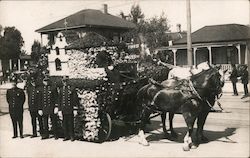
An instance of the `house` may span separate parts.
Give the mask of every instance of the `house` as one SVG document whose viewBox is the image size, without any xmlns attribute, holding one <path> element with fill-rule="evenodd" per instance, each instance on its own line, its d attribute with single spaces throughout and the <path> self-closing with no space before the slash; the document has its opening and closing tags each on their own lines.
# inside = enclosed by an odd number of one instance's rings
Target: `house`
<svg viewBox="0 0 250 158">
<path fill-rule="evenodd" d="M 43 27 L 35 31 L 41 34 L 41 38 L 45 33 L 45 35 L 52 36 L 55 44 L 52 44 L 50 48 L 50 52 L 48 55 L 48 64 L 49 72 L 50 76 L 60 76 L 69 75 L 69 69 L 68 65 L 69 57 L 66 52 L 65 48 L 70 49 L 78 49 L 73 46 L 67 44 L 65 36 L 63 33 L 69 31 L 76 31 L 81 39 L 82 42 L 86 34 L 92 32 L 100 35 L 108 39 L 112 39 L 117 38 L 119 39 L 120 34 L 136 27 L 135 24 L 118 17 L 112 15 L 108 13 L 107 9 L 107 5 L 104 5 L 103 12 L 99 10 L 89 9 L 82 10 L 76 13 L 57 21 Z M 76 40 L 75 43 L 78 47 Z"/>
<path fill-rule="evenodd" d="M 35 31 L 41 34 L 41 38 L 44 34 L 50 35 L 54 35 L 55 36 L 59 32 L 70 30 L 74 30 L 77 31 L 80 37 L 87 32 L 94 32 L 99 34 L 109 39 L 119 38 L 121 33 L 125 32 L 136 27 L 133 23 L 119 17 L 109 14 L 108 11 L 107 5 L 104 5 L 103 11 L 91 9 L 85 9 L 66 17 L 62 19 L 45 26 Z"/>
<path fill-rule="evenodd" d="M 191 34 L 193 55 L 193 64 L 196 65 L 202 62 L 207 61 L 211 64 L 215 65 L 220 64 L 225 69 L 231 69 L 231 64 L 249 64 L 249 60 L 250 38 L 250 27 L 245 25 L 235 24 L 226 24 L 222 25 L 216 25 L 206 26 L 196 31 Z M 174 65 L 187 65 L 187 38 L 182 38 L 173 42 L 173 45 L 164 49 L 171 51 L 174 57 Z"/>
</svg>

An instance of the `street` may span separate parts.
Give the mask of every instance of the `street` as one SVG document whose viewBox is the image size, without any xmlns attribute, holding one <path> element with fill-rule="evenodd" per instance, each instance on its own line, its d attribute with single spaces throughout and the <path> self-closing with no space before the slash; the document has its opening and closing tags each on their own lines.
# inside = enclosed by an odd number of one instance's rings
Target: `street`
<svg viewBox="0 0 250 158">
<path fill-rule="evenodd" d="M 24 139 L 12 139 L 12 127 L 9 114 L 3 113 L 3 108 L 1 108 L 0 125 L 0 157 L 249 157 L 249 97 L 241 100 L 242 93 L 238 96 L 232 96 L 232 93 L 223 93 L 220 103 L 224 109 L 222 113 L 210 113 L 204 128 L 205 135 L 209 138 L 209 142 L 201 145 L 196 149 L 192 149 L 186 153 L 182 149 L 182 144 L 186 126 L 181 115 L 176 115 L 174 119 L 174 128 L 178 135 L 178 139 L 172 141 L 165 138 L 162 131 L 160 117 L 157 117 L 152 120 L 150 125 L 147 126 L 148 133 L 146 135 L 151 146 L 144 147 L 138 143 L 138 138 L 136 135 L 123 137 L 117 140 L 108 141 L 101 144 L 83 141 L 72 141 L 63 142 L 62 139 L 57 140 L 51 139 L 43 140 L 39 137 L 34 138 L 30 138 L 31 132 L 31 122 L 28 110 L 26 109 L 24 113 Z M 1 107 L 7 107 L 5 99 L 4 93 L 1 89 Z M 217 104 L 214 109 L 218 109 Z M 168 128 L 168 120 L 167 123 Z"/>
</svg>

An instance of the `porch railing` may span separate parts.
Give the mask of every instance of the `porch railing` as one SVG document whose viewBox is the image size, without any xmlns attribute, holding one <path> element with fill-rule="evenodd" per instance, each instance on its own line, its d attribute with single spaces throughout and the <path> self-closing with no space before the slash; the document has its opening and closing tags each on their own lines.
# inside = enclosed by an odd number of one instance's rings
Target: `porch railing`
<svg viewBox="0 0 250 158">
<path fill-rule="evenodd" d="M 217 64 L 218 66 L 221 65 L 221 69 L 224 71 L 225 70 L 231 71 L 232 69 L 232 68 L 231 64 Z M 236 64 L 236 66 L 237 66 L 237 65 Z"/>
</svg>

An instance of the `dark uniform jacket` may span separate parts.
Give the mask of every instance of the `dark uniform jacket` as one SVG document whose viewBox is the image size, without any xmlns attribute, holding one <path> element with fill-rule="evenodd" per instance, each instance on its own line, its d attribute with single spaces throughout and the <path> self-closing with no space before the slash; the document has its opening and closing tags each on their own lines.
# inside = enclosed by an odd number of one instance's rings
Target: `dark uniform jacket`
<svg viewBox="0 0 250 158">
<path fill-rule="evenodd" d="M 13 88 L 7 90 L 7 94 L 6 94 L 8 105 L 9 103 L 9 110 L 10 114 L 22 114 L 23 112 L 23 105 L 25 101 L 25 94 L 23 90 L 17 87 L 13 87 Z"/>
<path fill-rule="evenodd" d="M 38 96 L 38 110 L 42 110 L 44 115 L 53 114 L 54 112 L 55 105 L 57 102 L 56 103 L 57 96 L 57 92 L 56 88 L 49 85 L 44 85 L 38 88 L 39 93 Z"/>
<path fill-rule="evenodd" d="M 248 71 L 247 70 L 243 70 L 241 79 L 243 84 L 248 84 Z"/>
<path fill-rule="evenodd" d="M 28 101 L 29 111 L 34 112 L 38 110 L 38 103 L 39 101 L 38 96 L 39 92 L 36 86 L 34 86 L 30 84 L 29 84 L 27 88 Z"/>
<path fill-rule="evenodd" d="M 237 80 L 238 74 L 236 69 L 232 69 L 231 75 L 230 76 L 230 80 L 233 82 L 237 82 Z"/>
<path fill-rule="evenodd" d="M 62 111 L 63 114 L 73 114 L 73 110 L 76 110 L 78 106 L 78 99 L 77 94 L 74 88 L 69 85 L 64 86 L 60 87 L 59 94 L 59 111 Z"/>
</svg>

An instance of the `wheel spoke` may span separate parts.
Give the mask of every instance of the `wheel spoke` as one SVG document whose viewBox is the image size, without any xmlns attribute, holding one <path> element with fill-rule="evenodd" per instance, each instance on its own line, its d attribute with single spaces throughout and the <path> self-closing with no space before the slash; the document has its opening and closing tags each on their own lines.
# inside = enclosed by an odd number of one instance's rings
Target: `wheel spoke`
<svg viewBox="0 0 250 158">
<path fill-rule="evenodd" d="M 108 133 L 108 131 L 104 130 L 101 131 L 106 134 Z"/>
</svg>

